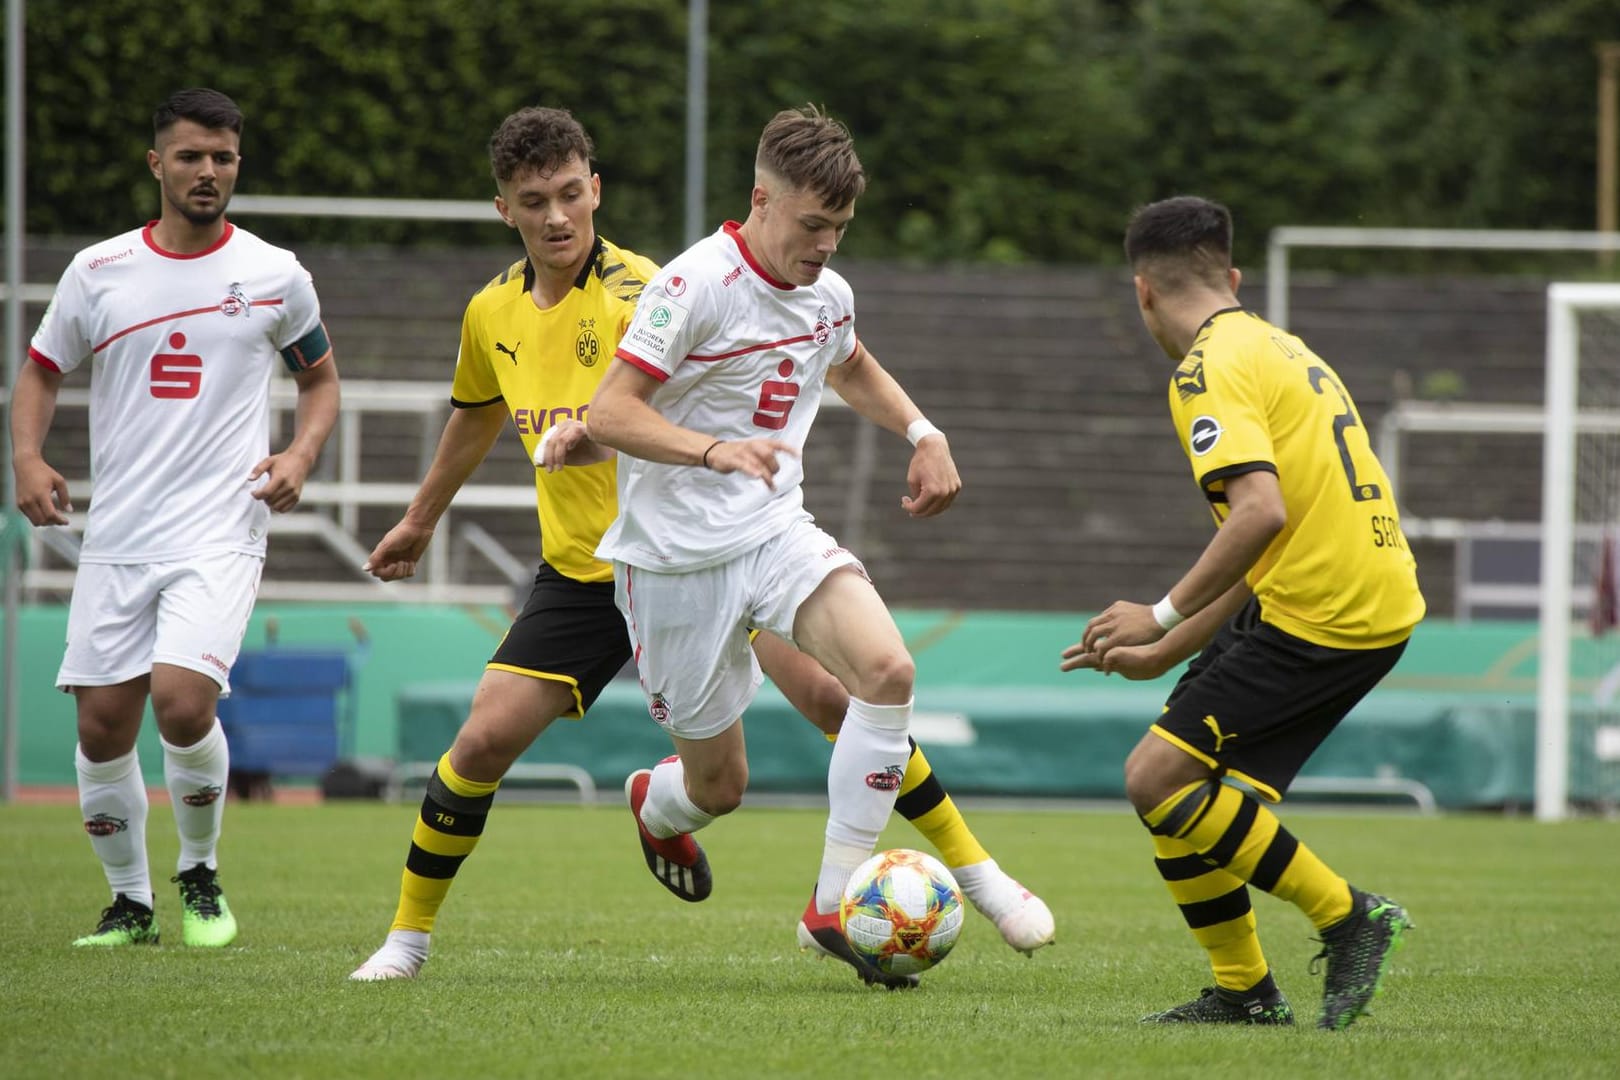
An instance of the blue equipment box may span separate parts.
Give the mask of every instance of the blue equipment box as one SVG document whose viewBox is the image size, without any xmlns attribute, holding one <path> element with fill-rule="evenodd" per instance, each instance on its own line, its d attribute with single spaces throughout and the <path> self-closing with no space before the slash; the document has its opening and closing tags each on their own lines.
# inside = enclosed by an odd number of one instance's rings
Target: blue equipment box
<svg viewBox="0 0 1620 1080">
<path fill-rule="evenodd" d="M 218 702 L 218 714 L 227 737 L 233 771 L 265 773 L 282 776 L 322 776 L 339 759 L 342 740 L 338 696 L 349 690 L 351 678 L 350 658 L 346 653 L 315 649 L 277 648 L 241 653 L 231 671 L 231 694 Z"/>
</svg>

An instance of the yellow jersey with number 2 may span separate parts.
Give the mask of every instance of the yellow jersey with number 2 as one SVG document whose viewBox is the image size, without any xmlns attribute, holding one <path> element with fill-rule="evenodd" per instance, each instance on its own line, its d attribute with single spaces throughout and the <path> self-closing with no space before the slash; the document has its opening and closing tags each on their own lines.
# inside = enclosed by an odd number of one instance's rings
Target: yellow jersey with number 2
<svg viewBox="0 0 1620 1080">
<path fill-rule="evenodd" d="M 1219 526 L 1229 514 L 1224 485 L 1231 477 L 1263 469 L 1277 475 L 1287 512 L 1287 524 L 1246 575 L 1266 622 L 1314 644 L 1343 649 L 1379 648 L 1404 640 L 1425 612 L 1414 561 L 1402 532 L 1388 477 L 1374 454 L 1354 403 L 1337 374 L 1299 339 L 1239 307 L 1216 312 L 1203 326 L 1170 382 L 1169 403 L 1178 436 Z"/>
</svg>

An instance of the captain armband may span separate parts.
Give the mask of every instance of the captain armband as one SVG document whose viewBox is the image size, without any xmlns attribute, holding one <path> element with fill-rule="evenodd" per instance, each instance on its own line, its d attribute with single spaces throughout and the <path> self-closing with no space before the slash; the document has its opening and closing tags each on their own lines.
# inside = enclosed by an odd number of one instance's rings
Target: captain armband
<svg viewBox="0 0 1620 1080">
<path fill-rule="evenodd" d="M 330 354 L 331 346 L 323 324 L 317 323 L 315 327 L 298 340 L 279 351 L 287 369 L 294 374 L 312 369 Z"/>
</svg>

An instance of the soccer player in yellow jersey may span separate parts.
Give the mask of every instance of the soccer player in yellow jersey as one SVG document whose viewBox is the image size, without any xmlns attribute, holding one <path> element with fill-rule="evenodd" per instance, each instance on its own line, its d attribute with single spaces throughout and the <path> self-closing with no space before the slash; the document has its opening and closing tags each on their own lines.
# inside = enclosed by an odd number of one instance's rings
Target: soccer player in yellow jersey
<svg viewBox="0 0 1620 1080">
<path fill-rule="evenodd" d="M 557 717 L 580 719 L 631 655 L 626 627 L 615 604 L 612 568 L 593 553 L 617 511 L 616 462 L 586 435 L 587 406 L 657 265 L 596 235 L 593 216 L 600 199 L 600 179 L 590 168 L 592 141 L 567 110 L 528 107 L 506 117 L 489 142 L 498 213 L 522 238 L 527 256 L 485 286 L 467 305 L 452 393 L 454 407 L 424 481 L 401 521 L 375 546 L 366 568 L 383 581 L 412 576 L 445 509 L 497 440 L 510 415 L 534 463 L 543 556 L 531 594 L 484 671 L 466 721 L 429 780 L 407 856 L 396 914 L 384 944 L 350 976 L 359 982 L 416 977 L 427 956 L 435 919 L 461 864 L 478 843 L 500 781 L 516 760 Z M 1028 953 L 1053 940 L 1053 919 L 1047 906 L 999 868 L 975 837 L 913 742 L 897 806 L 939 850 L 972 901 L 1013 947 Z M 783 639 L 760 633 L 753 644 L 762 667 L 792 704 L 830 736 L 837 732 L 849 702 L 841 683 Z M 707 896 L 685 891 L 689 876 L 659 875 L 660 883 L 686 900 Z"/>
<path fill-rule="evenodd" d="M 1116 602 L 1086 625 L 1081 641 L 1063 651 L 1062 669 L 1091 668 L 1135 679 L 1155 677 L 1197 652 L 1159 717 L 1125 762 L 1126 793 L 1153 836 L 1157 868 L 1212 965 L 1216 985 L 1191 1002 L 1145 1017 L 1144 1022 L 1293 1024 L 1293 1014 L 1261 953 L 1248 885 L 1298 905 L 1320 933 L 1326 967 L 1321 1029 L 1342 1030 L 1364 1012 L 1410 920 L 1400 905 L 1351 886 L 1281 825 L 1264 803 L 1279 801 L 1303 764 L 1355 704 L 1395 665 L 1425 608 L 1389 484 L 1344 384 L 1300 339 L 1241 309 L 1235 296 L 1241 275 L 1230 263 L 1232 220 L 1225 207 L 1202 198 L 1178 197 L 1146 205 L 1133 215 L 1124 240 L 1142 317 L 1152 337 L 1178 365 L 1168 387 L 1173 423 L 1219 528 L 1198 560 L 1156 605 Z"/>
</svg>

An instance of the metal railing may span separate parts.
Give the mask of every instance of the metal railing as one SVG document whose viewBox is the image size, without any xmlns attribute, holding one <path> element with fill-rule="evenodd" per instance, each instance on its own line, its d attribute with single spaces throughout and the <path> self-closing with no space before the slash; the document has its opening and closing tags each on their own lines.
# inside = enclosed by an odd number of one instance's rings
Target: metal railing
<svg viewBox="0 0 1620 1080">
<path fill-rule="evenodd" d="M 340 418 L 326 452 L 336 476 L 332 479 L 312 479 L 305 484 L 299 511 L 272 517 L 271 534 L 315 537 L 340 564 L 353 570 L 354 582 L 264 580 L 258 594 L 265 599 L 351 602 L 424 600 L 503 604 L 511 599 L 511 586 L 458 584 L 451 567 L 466 565 L 463 547 L 489 561 L 516 583 L 532 575 L 532 565 L 508 553 L 490 533 L 472 523 L 457 529 L 452 520 L 457 509 L 534 510 L 535 492 L 532 485 L 467 484 L 439 524 L 441 542 L 430 545 L 420 578 L 384 585 L 361 571 L 370 545 L 358 536 L 360 508 L 370 506 L 406 506 L 417 491 L 416 483 L 370 482 L 361 476 L 361 449 L 366 415 L 387 413 L 417 416 L 420 427 L 419 475 L 425 472 L 450 405 L 444 384 L 344 378 Z M 41 550 L 48 548 L 72 564 L 87 515 L 75 511 L 66 526 L 31 530 L 29 567 L 21 575 L 24 590 L 70 591 L 74 571 L 39 568 Z M 296 386 L 290 379 L 278 378 L 271 385 L 272 431 L 296 402 Z M 58 407 L 88 408 L 89 387 L 64 385 L 58 396 Z M 78 500 L 92 495 L 89 477 L 68 477 L 69 493 Z M 9 388 L 0 388 L 0 404 L 9 399 Z"/>
</svg>

